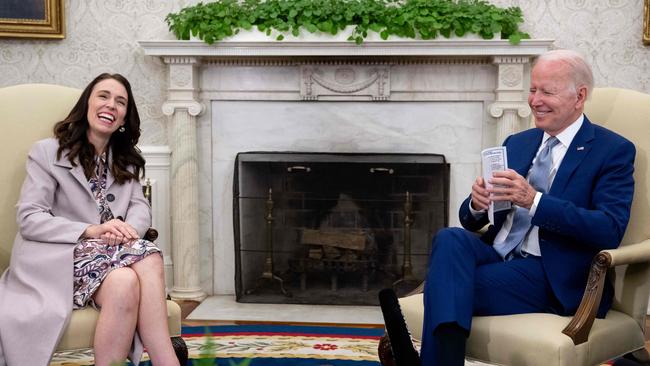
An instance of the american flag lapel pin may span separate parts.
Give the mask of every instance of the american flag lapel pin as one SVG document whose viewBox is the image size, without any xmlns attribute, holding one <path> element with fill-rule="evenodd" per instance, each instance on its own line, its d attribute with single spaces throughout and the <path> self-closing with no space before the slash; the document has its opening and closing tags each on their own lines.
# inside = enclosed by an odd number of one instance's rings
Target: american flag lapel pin
<svg viewBox="0 0 650 366">
<path fill-rule="evenodd" d="M 577 149 L 577 151 L 581 151 L 584 150 L 584 146 L 578 146 Z"/>
</svg>

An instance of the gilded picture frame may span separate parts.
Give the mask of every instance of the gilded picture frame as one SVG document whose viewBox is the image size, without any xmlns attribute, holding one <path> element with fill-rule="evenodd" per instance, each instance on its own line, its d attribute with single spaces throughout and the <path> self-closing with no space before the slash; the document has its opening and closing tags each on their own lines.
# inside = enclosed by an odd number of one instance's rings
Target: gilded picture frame
<svg viewBox="0 0 650 366">
<path fill-rule="evenodd" d="M 51 39 L 61 39 L 65 38 L 64 0 L 0 0 L 0 37 L 9 38 L 28 38 Z"/>
<path fill-rule="evenodd" d="M 644 18 L 643 25 L 644 32 L 643 35 L 643 43 L 646 45 L 650 45 L 650 0 L 644 0 L 644 15 L 643 20 Z"/>
</svg>

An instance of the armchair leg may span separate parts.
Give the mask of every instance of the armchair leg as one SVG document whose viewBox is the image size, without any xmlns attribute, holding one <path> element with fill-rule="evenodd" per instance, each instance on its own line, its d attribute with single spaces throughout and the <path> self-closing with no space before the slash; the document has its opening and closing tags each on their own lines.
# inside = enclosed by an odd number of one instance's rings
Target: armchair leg
<svg viewBox="0 0 650 366">
<path fill-rule="evenodd" d="M 378 354 L 380 361 L 380 366 L 395 366 L 394 358 L 392 353 L 390 341 L 386 333 L 380 339 L 378 347 Z"/>
<path fill-rule="evenodd" d="M 188 363 L 188 351 L 187 346 L 183 338 L 179 336 L 174 336 L 176 337 L 171 337 L 171 341 L 175 352 L 181 366 L 186 366 Z"/>
</svg>

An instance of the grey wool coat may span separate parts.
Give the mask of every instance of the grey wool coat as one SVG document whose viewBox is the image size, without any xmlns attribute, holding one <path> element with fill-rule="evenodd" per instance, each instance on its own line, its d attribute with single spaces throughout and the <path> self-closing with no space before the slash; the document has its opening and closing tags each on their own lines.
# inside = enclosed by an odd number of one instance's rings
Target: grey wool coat
<svg viewBox="0 0 650 366">
<path fill-rule="evenodd" d="M 67 325 L 72 311 L 73 279 L 73 248 L 88 225 L 101 223 L 98 208 L 80 163 L 74 168 L 63 152 L 60 161 L 56 157 L 58 141 L 51 138 L 37 142 L 30 150 L 27 163 L 27 175 L 23 184 L 17 208 L 17 220 L 19 227 L 13 246 L 10 265 L 0 279 L 0 366 L 47 365 L 55 348 Z M 115 217 L 120 216 L 137 230 L 142 237 L 151 224 L 151 212 L 138 181 L 133 180 L 124 184 L 116 184 L 109 170 L 107 181 L 107 193 L 113 194 L 115 198 L 109 205 Z M 143 347 L 136 333 L 130 356 L 131 360 L 137 365 L 141 357 Z"/>
</svg>

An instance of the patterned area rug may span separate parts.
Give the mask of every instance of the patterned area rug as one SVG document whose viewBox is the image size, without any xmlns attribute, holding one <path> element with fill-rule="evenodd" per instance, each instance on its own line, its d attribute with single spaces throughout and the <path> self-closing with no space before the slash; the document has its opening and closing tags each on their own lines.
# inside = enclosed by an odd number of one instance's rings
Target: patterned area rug
<svg viewBox="0 0 650 366">
<path fill-rule="evenodd" d="M 340 327 L 268 325 L 235 325 L 231 326 L 183 327 L 183 337 L 187 343 L 192 365 L 206 365 L 233 366 L 237 365 L 258 366 L 323 366 L 327 365 L 336 366 L 378 366 L 377 345 L 384 332 L 384 328 L 362 328 Z M 76 352 L 58 352 L 54 356 L 49 366 L 82 366 L 93 365 L 93 357 L 92 350 L 83 350 Z M 151 365 L 148 361 L 140 365 Z"/>
<path fill-rule="evenodd" d="M 370 328 L 272 325 L 233 325 L 231 326 L 183 327 L 182 332 L 188 347 L 191 366 L 363 366 L 379 366 L 377 348 L 380 338 L 384 333 L 384 328 Z M 52 358 L 50 366 L 94 366 L 92 349 L 86 349 L 73 352 L 58 352 Z M 467 360 L 465 366 L 487 366 L 488 364 Z M 141 366 L 151 366 L 146 353 Z"/>
</svg>

